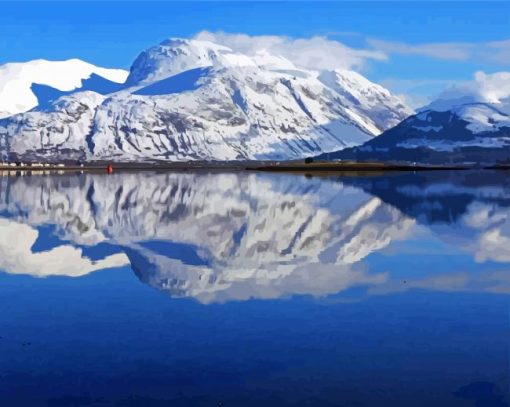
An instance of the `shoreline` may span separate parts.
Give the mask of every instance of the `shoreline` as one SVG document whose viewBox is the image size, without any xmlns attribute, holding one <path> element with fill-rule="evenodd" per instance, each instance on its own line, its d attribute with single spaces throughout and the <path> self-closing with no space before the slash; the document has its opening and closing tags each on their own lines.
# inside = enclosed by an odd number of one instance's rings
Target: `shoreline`
<svg viewBox="0 0 510 407">
<path fill-rule="evenodd" d="M 20 166 L 0 165 L 0 172 L 18 173 L 23 172 L 37 173 L 54 172 L 107 172 L 107 168 L 110 163 L 113 167 L 113 172 L 136 171 L 250 171 L 273 172 L 320 173 L 355 172 L 387 172 L 420 171 L 463 170 L 510 170 L 510 165 L 499 165 L 495 164 L 481 165 L 414 165 L 390 163 L 366 162 L 321 162 L 305 163 L 301 161 L 272 162 L 184 162 L 162 163 L 118 163 L 100 162 L 81 165 L 66 165 L 32 166 L 28 165 Z"/>
</svg>

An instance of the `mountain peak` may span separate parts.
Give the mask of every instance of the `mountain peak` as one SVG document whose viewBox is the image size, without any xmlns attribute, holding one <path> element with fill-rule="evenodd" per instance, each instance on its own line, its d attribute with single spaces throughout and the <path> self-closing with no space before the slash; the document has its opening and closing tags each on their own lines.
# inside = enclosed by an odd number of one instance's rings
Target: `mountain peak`
<svg viewBox="0 0 510 407">
<path fill-rule="evenodd" d="M 366 161 L 414 162 L 424 164 L 435 164 L 456 163 L 469 164 L 476 163 L 481 164 L 508 163 L 510 159 L 508 147 L 510 146 L 510 114 L 506 113 L 503 104 L 473 102 L 455 104 L 449 108 L 423 110 L 403 121 L 374 139 L 368 141 L 360 146 L 325 155 L 320 158 L 351 159 Z"/>
<path fill-rule="evenodd" d="M 409 110 L 385 89 L 350 71 L 335 71 L 332 75 L 299 68 L 282 56 L 263 49 L 246 53 L 235 52 L 231 48 L 208 41 L 190 39 L 170 38 L 142 52 L 133 63 L 127 81 L 121 89 L 93 78 L 66 97 L 38 88 L 37 92 L 50 94 L 49 103 L 25 114 L 0 121 L 0 152 L 9 159 L 49 160 L 57 158 L 86 160 L 105 159 L 129 161 L 294 159 L 359 144 L 379 134 L 407 116 Z M 94 91 L 97 97 L 82 91 Z M 56 123 L 62 131 L 55 133 Z"/>
<path fill-rule="evenodd" d="M 159 44 L 144 51 L 137 57 L 131 67 L 129 76 L 127 80 L 127 84 L 132 85 L 151 82 L 169 77 L 191 69 L 200 68 L 214 65 L 216 61 L 222 53 L 233 53 L 230 48 L 207 41 L 188 39 L 172 38 L 163 41 Z"/>
</svg>

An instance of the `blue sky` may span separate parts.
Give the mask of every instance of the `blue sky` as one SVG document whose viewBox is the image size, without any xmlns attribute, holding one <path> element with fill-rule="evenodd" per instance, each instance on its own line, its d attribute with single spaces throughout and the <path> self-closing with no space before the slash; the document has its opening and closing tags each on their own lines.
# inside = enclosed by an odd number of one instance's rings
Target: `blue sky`
<svg viewBox="0 0 510 407">
<path fill-rule="evenodd" d="M 366 50 L 379 52 L 384 55 L 383 59 L 366 58 L 362 66 L 355 67 L 369 78 L 382 83 L 398 93 L 432 94 L 449 83 L 471 79 L 475 71 L 482 70 L 489 73 L 510 69 L 510 2 L 420 2 L 416 1 L 400 2 L 297 2 L 193 2 L 79 1 L 35 2 L 16 1 L 12 2 L 1 2 L 0 27 L 0 63 L 41 58 L 57 60 L 76 57 L 101 66 L 127 68 L 140 51 L 168 37 L 191 37 L 203 30 L 214 32 L 243 33 L 251 36 L 273 35 L 303 38 L 319 36 L 338 41 L 354 50 Z"/>
</svg>

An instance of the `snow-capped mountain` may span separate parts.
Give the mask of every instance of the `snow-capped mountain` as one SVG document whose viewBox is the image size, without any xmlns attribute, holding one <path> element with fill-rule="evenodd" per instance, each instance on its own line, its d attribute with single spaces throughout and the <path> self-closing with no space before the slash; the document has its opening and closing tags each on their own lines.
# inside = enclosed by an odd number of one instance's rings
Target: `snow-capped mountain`
<svg viewBox="0 0 510 407">
<path fill-rule="evenodd" d="M 50 61 L 41 59 L 20 63 L 8 63 L 0 66 L 0 119 L 27 111 L 41 104 L 39 100 L 43 94 L 38 94 L 37 90 L 45 87 L 55 91 L 68 92 L 83 87 L 83 82 L 90 78 L 94 75 L 114 83 L 124 83 L 128 74 L 125 70 L 101 68 L 77 59 L 72 59 L 64 61 Z"/>
<path fill-rule="evenodd" d="M 489 164 L 510 162 L 510 104 L 474 102 L 466 103 L 466 98 L 453 102 L 437 101 L 376 138 L 368 141 L 363 145 L 334 153 L 321 155 L 319 159 L 353 159 L 361 161 L 370 161 L 413 162 L 429 164 L 470 163 Z"/>
<path fill-rule="evenodd" d="M 31 160 L 78 159 L 85 160 L 105 159 L 126 161 L 157 160 L 227 160 L 299 158 L 361 144 L 393 126 L 412 112 L 385 89 L 350 71 L 319 72 L 300 69 L 284 58 L 264 51 L 251 55 L 237 53 L 226 47 L 206 41 L 170 39 L 141 53 L 132 66 L 124 87 L 103 96 L 90 87 L 85 91 L 63 96 L 46 107 L 0 120 L 0 153 L 5 158 Z"/>
</svg>

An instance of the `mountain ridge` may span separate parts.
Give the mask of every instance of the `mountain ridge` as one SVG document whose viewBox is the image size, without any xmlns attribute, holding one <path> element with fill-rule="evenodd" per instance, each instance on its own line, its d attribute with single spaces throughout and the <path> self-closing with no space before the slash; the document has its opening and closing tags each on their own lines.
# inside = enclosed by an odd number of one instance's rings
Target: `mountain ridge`
<svg viewBox="0 0 510 407">
<path fill-rule="evenodd" d="M 483 164 L 506 163 L 510 162 L 510 114 L 506 113 L 508 107 L 503 103 L 493 103 L 470 101 L 468 103 L 454 104 L 450 106 L 443 103 L 436 104 L 432 103 L 428 110 L 422 110 L 404 120 L 396 126 L 386 131 L 375 139 L 371 140 L 360 146 L 318 156 L 319 160 L 323 159 L 344 160 L 398 162 L 408 162 L 430 164 Z"/>
<path fill-rule="evenodd" d="M 178 39 L 170 39 L 141 53 L 134 61 L 125 85 L 107 95 L 99 95 L 92 86 L 84 91 L 64 95 L 46 107 L 0 120 L 0 155 L 7 160 L 49 161 L 66 159 L 87 160 L 152 161 L 295 159 L 362 143 L 406 118 L 412 112 L 399 99 L 380 86 L 351 71 L 317 72 L 297 67 L 283 57 L 262 52 L 251 55 L 237 53 L 226 47 L 205 41 Z M 325 84 L 325 75 L 331 84 Z"/>
</svg>

